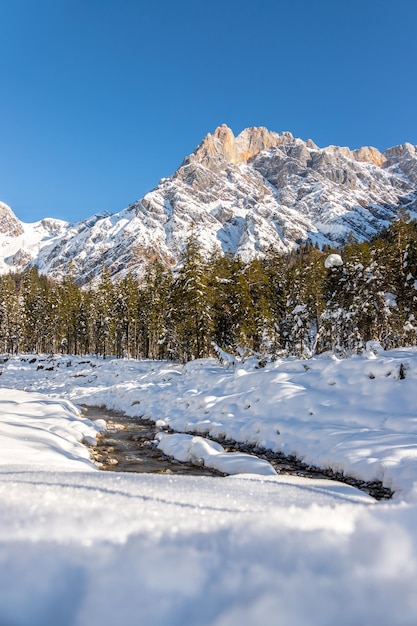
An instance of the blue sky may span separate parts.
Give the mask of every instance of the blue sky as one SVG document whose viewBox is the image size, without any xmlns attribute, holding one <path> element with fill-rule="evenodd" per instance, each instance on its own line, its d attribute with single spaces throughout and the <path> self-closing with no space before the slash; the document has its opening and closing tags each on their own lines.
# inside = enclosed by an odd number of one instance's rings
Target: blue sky
<svg viewBox="0 0 417 626">
<path fill-rule="evenodd" d="M 12 0 L 0 0 L 1 47 L 0 64 L 0 199 L 10 205 L 20 219 L 31 222 L 47 216 L 76 221 L 103 210 L 117 212 L 155 187 L 161 177 L 170 176 L 203 137 L 224 122 L 237 134 L 248 126 L 264 126 L 276 132 L 287 130 L 304 139 L 311 138 L 319 145 L 374 145 L 381 150 L 406 141 L 417 144 L 416 0 L 255 0 L 171 0 Z"/>
</svg>

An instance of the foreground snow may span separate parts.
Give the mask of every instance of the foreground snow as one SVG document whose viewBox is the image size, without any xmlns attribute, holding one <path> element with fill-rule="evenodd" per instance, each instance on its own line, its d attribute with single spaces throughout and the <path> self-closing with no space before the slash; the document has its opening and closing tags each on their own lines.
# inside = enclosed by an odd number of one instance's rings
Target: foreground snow
<svg viewBox="0 0 417 626">
<path fill-rule="evenodd" d="M 10 359 L 3 366 L 0 394 L 0 626 L 86 626 L 90 624 L 228 626 L 291 624 L 326 626 L 360 624 L 387 626 L 415 625 L 417 613 L 417 498 L 415 393 L 417 370 L 417 351 L 397 351 L 347 360 L 282 361 L 259 370 L 247 364 L 225 371 L 213 361 L 197 361 L 184 367 L 167 363 L 58 358 L 52 370 L 51 362 Z M 102 473 L 91 464 L 82 440 L 90 440 L 102 426 L 82 418 L 71 401 L 103 405 L 159 420 L 180 429 L 221 434 L 304 455 L 310 462 L 327 463 L 366 478 L 379 477 L 398 490 L 393 501 L 382 504 L 344 484 L 285 476 L 247 474 L 224 478 Z M 160 436 L 162 446 L 207 459 L 222 456 L 222 451 L 200 438 Z M 398 377 L 400 363 L 407 369 L 404 381 Z"/>
</svg>

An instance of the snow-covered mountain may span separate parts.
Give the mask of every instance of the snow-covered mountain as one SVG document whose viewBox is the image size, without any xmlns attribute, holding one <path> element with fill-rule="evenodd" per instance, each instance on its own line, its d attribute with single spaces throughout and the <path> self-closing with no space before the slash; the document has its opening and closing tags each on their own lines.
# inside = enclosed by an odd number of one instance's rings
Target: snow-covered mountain
<svg viewBox="0 0 417 626">
<path fill-rule="evenodd" d="M 319 148 L 313 141 L 294 138 L 290 132 L 276 133 L 261 127 L 246 129 L 236 137 L 227 126 L 222 125 L 206 137 L 171 177 L 162 179 L 156 188 L 122 211 L 113 215 L 101 214 L 75 224 L 49 219 L 33 224 L 22 224 L 5 205 L 0 205 L 0 267 L 2 272 L 32 263 L 51 276 L 61 277 L 71 261 L 75 274 L 82 283 L 99 275 L 103 264 L 109 268 L 112 276 L 120 276 L 129 271 L 140 272 L 144 262 L 157 255 L 172 265 L 177 261 L 192 231 L 207 252 L 218 246 L 222 251 L 238 254 L 246 261 L 263 254 L 272 246 L 283 252 L 308 239 L 319 244 L 343 244 L 351 232 L 357 240 L 366 240 L 387 225 L 402 206 L 417 218 L 417 146 L 406 143 L 381 152 L 369 146 L 355 150 L 334 146 Z"/>
<path fill-rule="evenodd" d="M 10 271 L 18 271 L 25 268 L 29 264 L 36 263 L 41 250 L 53 249 L 67 231 L 69 224 L 64 221 L 56 219 L 46 218 L 40 221 L 32 223 L 22 223 L 5 203 L 0 202 L 0 273 L 4 274 Z"/>
</svg>

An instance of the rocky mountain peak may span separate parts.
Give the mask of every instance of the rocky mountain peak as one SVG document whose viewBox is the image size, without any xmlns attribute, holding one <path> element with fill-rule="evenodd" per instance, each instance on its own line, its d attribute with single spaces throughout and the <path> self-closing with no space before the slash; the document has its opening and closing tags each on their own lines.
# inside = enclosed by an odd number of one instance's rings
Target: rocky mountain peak
<svg viewBox="0 0 417 626">
<path fill-rule="evenodd" d="M 246 163 L 261 152 L 270 148 L 288 144 L 296 141 L 290 132 L 276 133 L 270 131 L 264 127 L 253 127 L 243 130 L 240 134 L 235 137 L 234 132 L 225 124 L 216 128 L 213 134 L 208 133 L 201 143 L 193 153 L 183 162 L 186 164 L 195 161 L 199 162 L 210 168 L 214 161 L 220 160 L 232 164 Z"/>
<path fill-rule="evenodd" d="M 0 233 L 4 235 L 8 235 L 12 237 L 17 237 L 23 233 L 23 228 L 20 221 L 18 219 L 14 214 L 10 207 L 4 203 L 0 201 Z"/>
<path fill-rule="evenodd" d="M 234 163 L 237 162 L 236 145 L 235 137 L 232 130 L 225 124 L 224 124 L 215 129 L 213 134 L 207 134 L 206 136 L 191 156 L 195 160 L 204 164 L 209 164 L 210 161 L 214 159 L 219 159 Z"/>
</svg>

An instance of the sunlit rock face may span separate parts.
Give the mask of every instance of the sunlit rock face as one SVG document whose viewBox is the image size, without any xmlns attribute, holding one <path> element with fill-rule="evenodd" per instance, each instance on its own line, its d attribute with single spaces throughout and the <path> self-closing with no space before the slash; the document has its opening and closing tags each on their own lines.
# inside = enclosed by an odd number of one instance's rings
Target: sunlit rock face
<svg viewBox="0 0 417 626">
<path fill-rule="evenodd" d="M 0 214 L 2 269 L 9 268 L 16 258 L 20 266 L 30 263 L 37 265 L 41 271 L 59 279 L 70 267 L 78 281 L 83 284 L 98 277 L 104 265 L 116 279 L 130 272 L 140 275 L 147 260 L 158 257 L 171 266 L 177 263 L 192 232 L 207 254 L 215 249 L 240 256 L 245 261 L 264 255 L 271 247 L 286 253 L 306 239 L 317 245 L 341 245 L 351 236 L 360 241 L 368 239 L 390 223 L 402 206 L 417 218 L 417 147 L 408 143 L 380 152 L 371 146 L 354 149 L 336 146 L 318 147 L 313 141 L 296 138 L 289 132 L 275 133 L 263 127 L 249 127 L 236 136 L 224 123 L 206 136 L 192 154 L 186 157 L 173 175 L 160 181 L 157 187 L 125 209 L 113 215 L 103 213 L 73 225 L 55 220 L 43 220 L 37 224 L 36 244 L 27 245 L 27 225 L 20 223 L 7 206 Z M 11 239 L 15 248 L 10 253 Z M 18 238 L 22 245 L 15 245 Z"/>
</svg>

